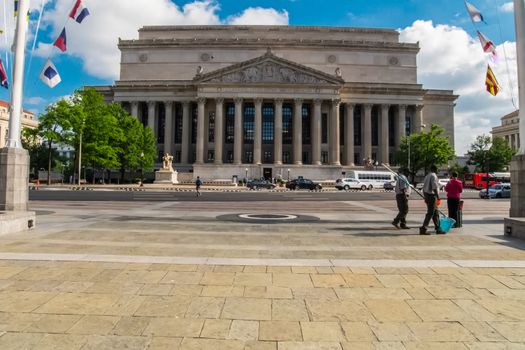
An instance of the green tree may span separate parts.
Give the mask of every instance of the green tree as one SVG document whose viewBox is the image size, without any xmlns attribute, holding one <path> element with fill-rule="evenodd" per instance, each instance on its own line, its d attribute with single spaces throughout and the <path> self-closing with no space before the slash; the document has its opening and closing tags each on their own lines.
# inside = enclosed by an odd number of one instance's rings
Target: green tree
<svg viewBox="0 0 525 350">
<path fill-rule="evenodd" d="M 501 171 L 505 171 L 508 167 L 512 158 L 515 153 L 503 138 L 497 137 L 492 138 L 488 135 L 479 135 L 473 143 L 472 143 L 468 152 L 469 160 L 469 164 L 476 166 L 477 171 L 485 173 Z"/>
<path fill-rule="evenodd" d="M 48 162 L 47 167 L 48 171 L 47 176 L 47 183 L 50 184 L 51 178 L 51 173 L 53 166 L 54 145 L 67 143 L 71 136 L 70 109 L 69 103 L 63 99 L 46 107 L 46 112 L 39 116 L 38 136 L 45 142 L 47 149 L 47 158 Z"/>
<path fill-rule="evenodd" d="M 140 142 L 140 156 L 139 163 L 141 171 L 141 181 L 143 181 L 143 174 L 145 170 L 148 171 L 152 170 L 154 164 L 157 157 L 157 150 L 155 141 L 155 137 L 153 132 L 150 128 L 146 126 L 142 126 L 142 130 Z"/>
<path fill-rule="evenodd" d="M 403 138 L 399 151 L 397 151 L 394 158 L 397 164 L 408 169 L 412 183 L 418 171 L 422 170 L 426 173 L 431 165 L 442 166 L 446 164 L 451 160 L 455 159 L 454 149 L 450 145 L 447 137 L 443 136 L 445 130 L 441 127 L 433 124 L 428 132 L 425 131 Z"/>
</svg>

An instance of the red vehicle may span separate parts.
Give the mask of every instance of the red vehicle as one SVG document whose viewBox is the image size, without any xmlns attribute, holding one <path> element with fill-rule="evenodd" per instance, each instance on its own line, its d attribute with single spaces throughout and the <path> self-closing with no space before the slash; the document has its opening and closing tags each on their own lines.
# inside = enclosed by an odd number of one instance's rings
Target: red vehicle
<svg viewBox="0 0 525 350">
<path fill-rule="evenodd" d="M 473 188 L 481 190 L 482 189 L 486 189 L 487 183 L 487 173 L 473 173 L 471 174 L 467 174 L 465 175 L 464 186 L 468 188 Z M 491 174 L 488 174 L 489 187 L 497 183 L 497 179 Z"/>
</svg>

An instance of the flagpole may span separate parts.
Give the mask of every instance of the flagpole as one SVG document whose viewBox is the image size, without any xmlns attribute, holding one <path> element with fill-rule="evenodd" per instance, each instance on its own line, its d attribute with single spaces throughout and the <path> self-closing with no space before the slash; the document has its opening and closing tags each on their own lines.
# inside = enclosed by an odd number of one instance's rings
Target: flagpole
<svg viewBox="0 0 525 350">
<path fill-rule="evenodd" d="M 25 56 L 26 35 L 27 29 L 26 18 L 25 14 L 28 12 L 29 0 L 19 0 L 19 9 L 17 19 L 17 24 L 15 34 L 15 56 L 13 69 L 12 100 L 10 117 L 9 122 L 9 132 L 7 144 L 7 148 L 22 148 L 20 137 L 20 126 L 22 106 L 24 70 Z"/>
<path fill-rule="evenodd" d="M 525 155 L 525 39 L 523 36 L 525 32 L 525 4 L 524 0 L 514 0 L 515 27 L 516 35 L 517 56 L 518 70 L 518 78 L 519 100 L 520 107 L 519 110 L 519 127 L 520 143 L 519 154 Z"/>
</svg>

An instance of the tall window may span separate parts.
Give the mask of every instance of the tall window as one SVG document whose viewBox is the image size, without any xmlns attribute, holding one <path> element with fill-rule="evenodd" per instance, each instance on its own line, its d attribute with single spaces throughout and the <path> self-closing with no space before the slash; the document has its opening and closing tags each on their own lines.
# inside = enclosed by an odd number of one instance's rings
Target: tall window
<svg viewBox="0 0 525 350">
<path fill-rule="evenodd" d="M 287 164 L 291 163 L 290 152 L 286 151 L 284 151 L 282 156 L 283 162 L 283 163 Z"/>
<path fill-rule="evenodd" d="M 157 143 L 162 144 L 164 143 L 165 125 L 166 117 L 164 104 L 158 104 L 157 109 L 158 107 L 158 113 L 157 134 Z"/>
<path fill-rule="evenodd" d="M 361 114 L 362 110 L 361 106 L 357 106 L 354 110 L 354 145 L 359 146 L 361 145 L 361 133 Z M 361 163 L 357 163 L 355 164 L 359 164 Z"/>
<path fill-rule="evenodd" d="M 292 143 L 293 135 L 293 127 L 292 129 L 293 123 L 293 110 L 291 105 L 289 104 L 283 104 L 282 111 L 282 126 L 283 134 L 282 138 L 283 144 L 290 144 Z"/>
<path fill-rule="evenodd" d="M 196 143 L 197 129 L 197 125 L 198 113 L 197 106 L 196 104 L 192 104 L 191 107 L 191 128 L 192 130 L 191 135 L 192 133 L 191 141 L 192 143 Z"/>
<path fill-rule="evenodd" d="M 263 159 L 264 163 L 271 163 L 273 159 L 272 158 L 272 152 L 270 151 L 264 151 L 263 157 L 264 157 Z"/>
<path fill-rule="evenodd" d="M 372 141 L 372 146 L 376 146 L 378 145 L 379 133 L 379 123 L 378 108 L 373 108 L 372 110 L 371 121 Z"/>
<path fill-rule="evenodd" d="M 302 108 L 302 143 L 305 144 L 310 144 L 311 142 L 311 112 L 310 105 L 303 105 Z"/>
<path fill-rule="evenodd" d="M 322 151 L 321 154 L 321 162 L 324 164 L 328 163 L 328 152 L 326 151 Z"/>
<path fill-rule="evenodd" d="M 255 108 L 253 104 L 245 104 L 244 111 L 244 143 L 253 143 L 254 139 L 254 126 Z"/>
<path fill-rule="evenodd" d="M 262 105 L 262 139 L 263 143 L 269 144 L 273 142 L 274 138 L 274 109 L 273 105 Z"/>
<path fill-rule="evenodd" d="M 175 109 L 175 123 L 174 142 L 177 143 L 182 143 L 182 123 L 183 125 L 182 116 L 182 105 L 179 104 Z"/>
<path fill-rule="evenodd" d="M 227 103 L 226 105 L 226 109 L 225 136 L 225 142 L 230 144 L 234 143 L 234 139 L 235 117 L 235 105 L 232 103 Z M 232 157 L 232 161 L 233 163 L 233 159 Z"/>
<path fill-rule="evenodd" d="M 208 137 L 208 141 L 210 142 L 214 142 L 215 126 L 215 112 L 210 112 L 209 114 L 209 118 Z"/>
<path fill-rule="evenodd" d="M 321 121 L 322 135 L 322 143 L 325 143 L 325 145 L 328 141 L 328 116 L 326 113 L 322 113 Z"/>
<path fill-rule="evenodd" d="M 253 161 L 253 152 L 251 151 L 246 151 L 245 154 L 245 161 L 243 162 L 248 163 L 252 163 Z"/>
</svg>

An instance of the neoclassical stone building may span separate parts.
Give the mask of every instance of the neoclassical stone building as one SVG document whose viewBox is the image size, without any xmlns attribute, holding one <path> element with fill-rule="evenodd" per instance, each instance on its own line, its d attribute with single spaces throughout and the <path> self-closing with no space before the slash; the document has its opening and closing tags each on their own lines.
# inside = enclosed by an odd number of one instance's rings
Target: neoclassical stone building
<svg viewBox="0 0 525 350">
<path fill-rule="evenodd" d="M 120 102 L 136 117 L 153 129 L 158 141 L 159 163 L 163 152 L 173 154 L 175 167 L 180 171 L 192 171 L 206 180 L 230 178 L 234 175 L 251 177 L 302 176 L 320 180 L 340 177 L 343 171 L 363 165 L 366 159 L 389 164 L 404 135 L 420 131 L 434 123 L 443 126 L 452 145 L 454 141 L 454 104 L 457 96 L 448 90 L 427 90 L 417 83 L 417 62 L 418 44 L 399 42 L 399 33 L 394 30 L 339 27 L 277 26 L 149 26 L 139 29 L 139 40 L 120 40 L 121 62 L 120 78 L 113 86 L 97 87 L 109 101 Z"/>
<path fill-rule="evenodd" d="M 491 134 L 495 137 L 501 137 L 505 139 L 510 147 L 515 150 L 519 150 L 520 146 L 519 122 L 520 118 L 519 113 L 519 109 L 506 115 L 501 118 L 501 125 L 492 128 Z"/>
<path fill-rule="evenodd" d="M 10 112 L 10 103 L 0 100 L 0 148 L 5 147 L 8 139 L 8 135 Z M 38 122 L 35 117 L 34 113 L 30 112 L 24 109 L 21 114 L 21 128 L 27 128 L 34 129 L 38 127 Z"/>
</svg>

